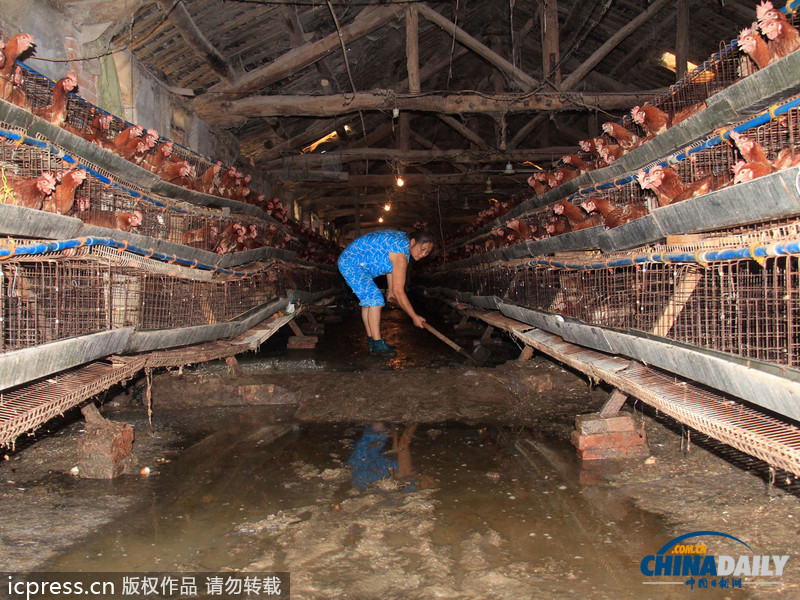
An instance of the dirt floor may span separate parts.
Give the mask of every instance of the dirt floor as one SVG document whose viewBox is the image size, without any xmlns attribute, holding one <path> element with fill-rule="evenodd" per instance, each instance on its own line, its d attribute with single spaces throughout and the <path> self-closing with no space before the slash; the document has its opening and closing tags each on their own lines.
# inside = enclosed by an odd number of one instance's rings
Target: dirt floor
<svg viewBox="0 0 800 600">
<path fill-rule="evenodd" d="M 772 473 L 761 463 L 681 427 L 638 404 L 627 405 L 647 432 L 650 457 L 600 465 L 578 463 L 568 442 L 576 414 L 597 411 L 610 391 L 589 386 L 585 379 L 537 356 L 524 364 L 513 361 L 491 368 L 441 363 L 430 368 L 391 368 L 372 360 L 365 369 L 347 371 L 261 372 L 252 364 L 241 379 L 213 369 L 164 372 L 153 383 L 153 430 L 148 424 L 139 381 L 105 403 L 104 416 L 133 424 L 137 435 L 125 474 L 113 481 L 87 480 L 70 472 L 79 461 L 78 444 L 84 423 L 72 413 L 6 453 L 0 467 L 0 571 L 19 572 L 46 570 L 210 570 L 291 571 L 293 598 L 385 599 L 678 598 L 701 594 L 714 598 L 800 598 L 800 560 L 795 552 L 800 532 L 800 490 L 789 475 Z M 757 555 L 791 555 L 779 585 L 726 590 L 643 585 L 638 561 L 673 537 L 695 531 L 722 531 L 747 543 Z M 361 433 L 361 423 L 421 423 L 412 445 L 417 473 L 428 479 L 388 480 L 366 491 L 351 489 L 345 461 Z M 317 437 L 291 437 L 266 458 L 236 445 L 290 419 L 318 430 Z M 254 503 L 239 507 L 229 498 L 216 507 L 215 488 L 239 488 L 258 492 Z M 136 542 L 129 524 L 141 519 L 157 530 L 158 543 Z M 259 465 L 259 477 L 223 472 L 245 457 Z M 184 537 L 190 521 L 210 530 L 205 538 L 190 543 Z M 523 458 L 512 450 L 519 439 L 528 439 L 534 455 Z M 214 509 L 224 522 L 210 526 L 200 517 Z M 152 544 L 152 563 L 133 558 Z M 188 472 L 193 483 L 180 484 L 179 472 Z M 195 462 L 179 471 L 177 465 L 193 456 Z M 221 479 L 211 481 L 214 469 L 222 469 Z M 166 513 L 156 513 L 159 504 L 170 504 Z M 114 541 L 105 547 L 97 540 L 111 537 Z M 182 523 L 175 533 L 165 523 Z"/>
</svg>

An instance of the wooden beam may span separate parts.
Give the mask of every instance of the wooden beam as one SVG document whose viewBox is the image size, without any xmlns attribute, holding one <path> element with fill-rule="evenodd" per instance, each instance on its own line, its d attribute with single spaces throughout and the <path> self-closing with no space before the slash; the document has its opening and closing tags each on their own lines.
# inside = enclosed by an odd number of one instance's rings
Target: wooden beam
<svg viewBox="0 0 800 600">
<path fill-rule="evenodd" d="M 331 119 L 318 122 L 294 137 L 288 139 L 284 142 L 269 149 L 260 156 L 258 162 L 262 164 L 280 157 L 286 153 L 297 153 L 297 148 L 301 148 L 319 139 L 340 127 L 351 123 L 352 119 Z"/>
<path fill-rule="evenodd" d="M 430 150 L 434 151 L 441 152 L 441 149 L 432 142 L 428 140 L 416 132 L 412 129 L 410 133 L 411 138 L 415 140 L 419 144 Z M 455 167 L 458 170 L 462 172 L 469 170 L 466 166 L 459 164 L 451 159 L 447 161 Z"/>
<path fill-rule="evenodd" d="M 620 43 L 644 24 L 654 17 L 662 8 L 668 4 L 671 0 L 654 0 L 645 11 L 642 12 L 619 30 L 563 81 L 562 91 L 572 90 L 578 83 L 580 83 L 587 74 Z"/>
<path fill-rule="evenodd" d="M 186 43 L 209 67 L 215 73 L 225 82 L 230 82 L 235 75 L 234 69 L 225 58 L 209 41 L 196 25 L 182 0 L 175 2 L 171 0 L 155 0 L 161 10 L 167 13 L 168 18 Z"/>
<path fill-rule="evenodd" d="M 313 126 L 303 133 L 288 140 L 284 143 L 271 149 L 260 157 L 258 163 L 262 164 L 278 158 L 284 154 L 294 151 L 297 147 L 302 147 L 322 137 L 342 124 L 352 122 L 349 120 L 336 120 L 330 129 L 319 125 Z M 424 81 L 449 65 L 449 56 L 439 56 L 431 59 L 420 69 L 420 79 Z M 390 122 L 388 130 L 379 130 L 384 134 L 378 139 L 374 138 L 380 132 L 376 130 L 373 134 L 368 135 L 367 145 L 372 145 L 391 134 L 393 130 Z M 453 61 L 468 53 L 465 48 L 457 48 L 454 53 Z M 354 143 L 352 147 L 362 147 L 364 144 L 363 139 Z M 401 81 L 400 86 L 407 85 Z M 405 88 L 398 87 L 398 91 Z"/>
<path fill-rule="evenodd" d="M 352 207 L 353 201 L 352 193 L 345 196 L 322 196 L 318 195 L 305 198 L 300 202 L 301 206 L 308 208 L 313 206 L 320 205 L 335 207 L 348 205 Z M 385 192 L 370 194 L 359 194 L 359 200 L 362 206 L 375 205 L 383 205 L 387 200 L 396 198 L 398 196 Z M 415 200 L 421 196 L 414 192 L 403 191 L 406 197 Z"/>
<path fill-rule="evenodd" d="M 406 173 L 404 177 L 407 186 L 415 186 L 433 184 L 472 184 L 485 185 L 487 173 L 428 174 Z M 364 175 L 351 175 L 345 180 L 318 181 L 314 184 L 321 190 L 340 188 L 389 187 L 394 186 L 395 180 L 395 174 Z M 309 180 L 303 178 L 305 174 L 297 173 L 283 179 L 290 186 Z M 514 185 L 523 185 L 525 180 L 523 175 L 516 176 L 502 176 Z M 501 174 L 492 174 L 494 188 L 500 187 L 501 181 Z M 282 172 L 271 173 L 279 177 L 283 176 Z M 269 171 L 264 174 L 271 174 Z"/>
<path fill-rule="evenodd" d="M 393 148 L 350 148 L 328 151 L 324 153 L 311 153 L 285 157 L 270 164 L 275 167 L 284 166 L 299 168 L 314 168 L 328 165 L 332 162 L 354 162 L 366 160 L 375 160 L 394 159 L 402 162 L 415 163 L 429 162 L 439 160 L 462 165 L 496 162 L 505 164 L 508 160 L 520 162 L 527 160 L 537 161 L 560 157 L 575 150 L 574 146 L 557 146 L 532 149 L 516 150 L 508 152 L 501 152 L 492 150 L 480 151 L 469 151 L 462 149 L 448 149 L 412 150 L 404 151 Z"/>
<path fill-rule="evenodd" d="M 367 134 L 366 138 L 362 137 L 357 139 L 342 149 L 355 149 L 373 146 L 394 133 L 395 128 L 393 123 L 390 121 L 377 127 Z"/>
<path fill-rule="evenodd" d="M 689 48 L 690 18 L 689 4 L 688 0 L 677 0 L 677 7 L 676 40 L 675 48 L 676 62 L 676 81 L 680 81 L 687 72 L 687 65 Z"/>
<path fill-rule="evenodd" d="M 469 129 L 456 119 L 447 115 L 442 114 L 438 114 L 439 119 L 441 120 L 459 133 L 467 140 L 475 144 L 480 148 L 485 150 L 489 148 L 489 144 L 477 134 Z"/>
<path fill-rule="evenodd" d="M 248 72 L 231 84 L 214 86 L 205 94 L 195 101 L 195 109 L 201 117 L 205 117 L 209 107 L 217 106 L 217 97 L 236 98 L 256 92 L 299 71 L 340 48 L 340 34 L 335 32 L 323 38 L 287 52 L 268 64 Z M 347 44 L 381 27 L 399 16 L 401 9 L 393 4 L 375 7 L 367 7 L 358 14 L 352 23 L 341 28 L 341 40 Z"/>
<path fill-rule="evenodd" d="M 542 47 L 542 71 L 548 82 L 556 89 L 560 89 L 561 79 L 561 71 L 558 65 L 560 59 L 559 46 L 558 5 L 557 0 L 544 0 L 543 6 Z"/>
<path fill-rule="evenodd" d="M 360 111 L 390 111 L 395 108 L 406 111 L 436 112 L 450 115 L 463 114 L 487 114 L 494 115 L 538 111 L 586 110 L 590 108 L 598 110 L 613 110 L 626 109 L 642 101 L 652 99 L 654 91 L 611 93 L 604 92 L 542 93 L 523 96 L 508 94 L 497 94 L 490 96 L 481 94 L 419 95 L 400 94 L 385 90 L 372 90 L 353 94 L 325 96 L 315 95 L 287 95 L 255 96 L 222 103 L 216 113 L 205 115 L 204 120 L 211 125 L 224 126 L 251 117 L 309 116 L 314 117 L 328 117 L 350 114 Z"/>
<path fill-rule="evenodd" d="M 411 93 L 418 93 L 421 88 L 421 83 L 419 69 L 418 21 L 419 21 L 417 9 L 413 4 L 409 4 L 406 8 L 405 22 L 406 26 L 406 58 L 408 77 L 408 88 Z"/>
<path fill-rule="evenodd" d="M 507 74 L 522 90 L 529 91 L 539 86 L 538 81 L 496 53 L 440 14 L 423 3 L 417 3 L 419 13 L 427 20 L 441 28 L 447 33 L 454 36 L 457 41 L 471 49 L 477 54 Z"/>
<path fill-rule="evenodd" d="M 297 6 L 291 6 L 288 4 L 283 4 L 280 8 L 285 24 L 291 35 L 293 48 L 298 48 L 302 46 L 306 43 L 306 35 L 299 18 Z M 330 82 L 334 79 L 333 74 L 323 60 L 318 60 L 313 64 L 322 78 L 320 85 L 324 93 L 330 93 Z"/>
</svg>

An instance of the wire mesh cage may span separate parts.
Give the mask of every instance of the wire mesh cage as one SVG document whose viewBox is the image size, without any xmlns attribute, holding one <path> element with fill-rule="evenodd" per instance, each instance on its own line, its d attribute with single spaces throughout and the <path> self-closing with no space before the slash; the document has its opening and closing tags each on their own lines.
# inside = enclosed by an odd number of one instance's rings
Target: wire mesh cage
<svg viewBox="0 0 800 600">
<path fill-rule="evenodd" d="M 225 323 L 285 295 L 289 289 L 317 292 L 335 287 L 339 277 L 334 271 L 275 261 L 245 276 L 211 275 L 196 277 L 190 269 L 183 277 L 180 269 L 173 267 L 169 271 L 156 264 L 149 270 L 146 259 L 128 257 L 126 253 L 99 251 L 85 256 L 65 258 L 54 254 L 37 257 L 14 258 L 0 264 L 0 282 L 3 292 L 0 325 L 2 336 L 0 351 L 10 351 L 93 332 L 124 327 L 152 330 Z"/>
<path fill-rule="evenodd" d="M 593 325 L 642 331 L 692 345 L 792 367 L 800 367 L 800 325 L 797 318 L 800 307 L 800 258 L 796 255 L 767 258 L 763 260 L 734 258 L 703 263 L 666 263 L 651 261 L 610 268 L 593 268 L 599 257 L 592 254 L 570 256 L 570 264 L 584 262 L 585 268 L 554 267 L 534 261 L 512 265 L 503 263 L 475 265 L 465 269 L 442 271 L 430 276 L 427 285 L 480 295 L 496 295 L 515 305 L 574 318 Z M 751 247 L 781 241 L 797 241 L 800 224 L 796 219 L 767 228 L 763 226 L 719 232 L 703 240 L 679 248 L 691 255 L 702 248 Z M 659 254 L 679 249 L 675 245 L 647 249 L 647 253 Z M 631 252 L 616 252 L 603 258 L 631 257 Z"/>
</svg>

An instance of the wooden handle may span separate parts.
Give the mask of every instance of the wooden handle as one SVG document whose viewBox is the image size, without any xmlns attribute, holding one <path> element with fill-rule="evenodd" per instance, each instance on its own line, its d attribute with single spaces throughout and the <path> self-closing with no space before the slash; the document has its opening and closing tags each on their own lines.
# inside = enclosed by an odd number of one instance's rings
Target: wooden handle
<svg viewBox="0 0 800 600">
<path fill-rule="evenodd" d="M 423 325 L 427 330 L 449 346 L 458 352 L 465 352 L 460 346 L 445 336 L 433 327 L 426 322 Z"/>
</svg>

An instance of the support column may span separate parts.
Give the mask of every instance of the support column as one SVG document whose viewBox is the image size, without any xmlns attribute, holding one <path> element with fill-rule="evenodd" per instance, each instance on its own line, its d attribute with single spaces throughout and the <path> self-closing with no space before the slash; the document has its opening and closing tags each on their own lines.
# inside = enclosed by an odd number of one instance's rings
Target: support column
<svg viewBox="0 0 800 600">
<path fill-rule="evenodd" d="M 676 81 L 679 81 L 686 73 L 688 69 L 687 65 L 689 45 L 689 31 L 690 23 L 689 0 L 678 0 L 677 5 L 676 44 Z"/>
<path fill-rule="evenodd" d="M 584 460 L 599 460 L 648 456 L 649 452 L 645 432 L 642 426 L 638 426 L 632 413 L 620 413 L 619 410 L 627 400 L 627 396 L 618 390 L 614 390 L 600 412 L 578 415 L 575 420 L 576 428 L 571 435 L 571 443 L 577 448 L 579 457 Z"/>
<path fill-rule="evenodd" d="M 542 44 L 543 74 L 547 81 L 551 83 L 555 89 L 560 89 L 561 85 L 561 68 L 557 66 L 560 59 L 559 46 L 558 5 L 557 0 L 546 0 L 543 5 L 542 34 Z"/>
</svg>

